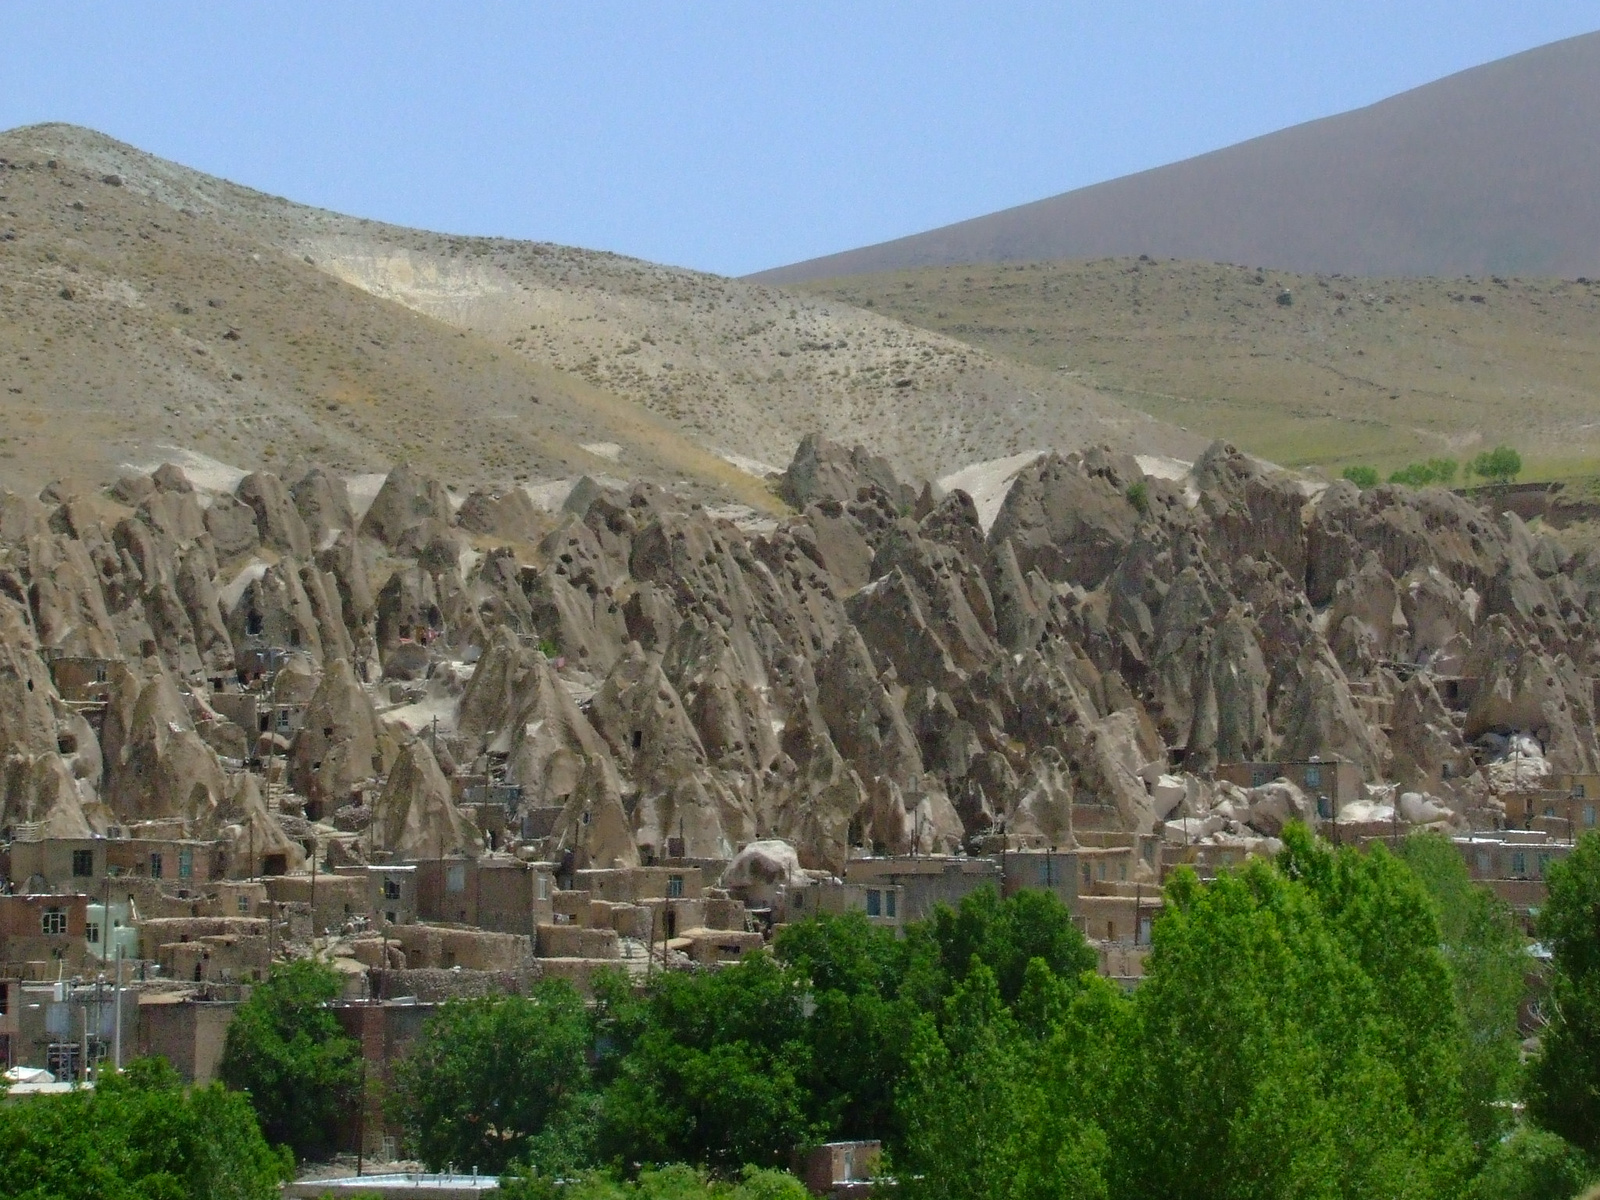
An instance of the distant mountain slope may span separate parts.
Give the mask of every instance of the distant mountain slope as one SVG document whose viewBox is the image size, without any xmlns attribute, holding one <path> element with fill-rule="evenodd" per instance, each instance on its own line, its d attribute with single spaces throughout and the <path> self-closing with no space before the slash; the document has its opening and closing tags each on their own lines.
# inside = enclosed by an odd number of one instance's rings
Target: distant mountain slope
<svg viewBox="0 0 1600 1200">
<path fill-rule="evenodd" d="M 1510 274 L 1548 276 L 1600 275 L 1600 32 L 1555 43 L 1447 77 L 1365 108 L 1280 131 L 1205 155 L 904 238 L 758 273 L 750 278 L 777 283 L 949 264 L 1148 255 L 1255 265 L 1307 272 L 1383 276 Z"/>
<path fill-rule="evenodd" d="M 972 342 L 998 355 L 1056 369 L 1162 419 L 1224 436 L 1252 453 L 1292 467 L 1320 467 L 1332 474 L 1355 462 L 1389 469 L 1432 456 L 1463 459 L 1503 441 L 1519 448 L 1534 478 L 1600 474 L 1600 284 L 1546 279 L 1335 279 L 1214 264 L 1120 258 L 1070 262 L 950 266 L 816 281 L 803 287 Z"/>
<path fill-rule="evenodd" d="M 17 237 L 0 245 L 0 411 L 20 433 L 0 471 L 51 470 L 63 456 L 134 455 L 133 443 L 177 442 L 238 465 L 312 456 L 348 470 L 377 469 L 400 455 L 429 460 L 449 478 L 571 475 L 586 471 L 749 492 L 762 486 L 745 471 L 784 467 L 801 436 L 813 430 L 875 446 L 907 476 L 937 476 L 974 461 L 1034 448 L 1105 442 L 1140 452 L 1192 455 L 1202 440 L 1053 373 L 839 302 L 593 252 L 539 243 L 448 236 L 389 226 L 294 204 L 167 162 L 88 130 L 48 124 L 0 134 L 0 229 Z M 70 445 L 57 444 L 52 432 L 64 416 L 79 432 Z"/>
</svg>

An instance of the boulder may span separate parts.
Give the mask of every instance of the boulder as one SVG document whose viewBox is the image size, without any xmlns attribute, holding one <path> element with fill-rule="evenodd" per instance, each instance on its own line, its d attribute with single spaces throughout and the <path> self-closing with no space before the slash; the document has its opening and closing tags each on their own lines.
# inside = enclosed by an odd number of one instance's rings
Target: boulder
<svg viewBox="0 0 1600 1200">
<path fill-rule="evenodd" d="M 760 839 L 750 843 L 740 850 L 724 870 L 719 886 L 729 889 L 756 886 L 804 886 L 809 882 L 799 857 L 792 845 L 780 839 Z"/>
</svg>

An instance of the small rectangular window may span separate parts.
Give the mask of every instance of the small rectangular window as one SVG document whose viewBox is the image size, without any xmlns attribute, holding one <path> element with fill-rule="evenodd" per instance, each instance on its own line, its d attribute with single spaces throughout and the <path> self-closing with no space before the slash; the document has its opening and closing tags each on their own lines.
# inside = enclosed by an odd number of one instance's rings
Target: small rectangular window
<svg viewBox="0 0 1600 1200">
<path fill-rule="evenodd" d="M 1317 765 L 1313 765 L 1306 768 L 1304 774 L 1304 779 L 1306 787 L 1315 788 L 1320 787 L 1322 782 L 1322 774 L 1321 767 Z"/>
<path fill-rule="evenodd" d="M 1582 799 L 1586 798 L 1586 788 L 1584 784 L 1578 783 L 1573 786 L 1572 793 L 1573 798 L 1578 799 Z"/>
<path fill-rule="evenodd" d="M 44 909 L 41 915 L 41 931 L 46 936 L 57 936 L 67 933 L 67 913 L 63 907 L 51 906 Z"/>
<path fill-rule="evenodd" d="M 465 891 L 466 881 L 466 871 L 465 864 L 451 864 L 447 867 L 446 878 L 446 888 L 448 892 L 459 893 Z"/>
<path fill-rule="evenodd" d="M 897 917 L 897 892 L 891 889 L 885 892 L 885 908 L 886 916 L 893 918 Z"/>
<path fill-rule="evenodd" d="M 385 899 L 398 899 L 401 893 L 399 881 L 392 878 L 387 878 L 384 880 L 383 893 Z"/>
<path fill-rule="evenodd" d="M 247 914 L 249 910 L 249 898 L 247 894 L 241 892 L 237 897 L 237 907 L 240 914 Z"/>
<path fill-rule="evenodd" d="M 1520 877 L 1526 875 L 1527 871 L 1525 852 L 1517 851 L 1512 855 L 1512 875 Z"/>
<path fill-rule="evenodd" d="M 536 882 L 536 897 L 540 900 L 544 900 L 548 898 L 548 885 L 549 881 L 547 877 L 539 875 Z"/>
<path fill-rule="evenodd" d="M 100 924 L 97 922 L 88 922 L 86 928 L 86 939 L 89 943 L 98 945 L 100 941 Z"/>
<path fill-rule="evenodd" d="M 1592 804 L 1585 804 L 1583 812 L 1584 824 L 1592 828 L 1596 823 L 1596 807 Z"/>
<path fill-rule="evenodd" d="M 668 879 L 667 888 L 667 896 L 670 898 L 681 898 L 684 894 L 684 877 L 681 875 L 670 875 Z"/>
<path fill-rule="evenodd" d="M 94 857 L 92 849 L 77 849 L 72 852 L 72 873 L 75 878 L 92 877 L 94 873 Z"/>
<path fill-rule="evenodd" d="M 881 893 L 879 889 L 868 889 L 866 899 L 866 912 L 869 917 L 882 916 Z"/>
<path fill-rule="evenodd" d="M 193 852 L 191 848 L 186 847 L 179 850 L 178 859 L 178 877 L 187 879 L 193 877 Z"/>
<path fill-rule="evenodd" d="M 163 861 L 161 853 L 157 852 L 152 852 L 149 857 L 150 869 L 150 875 L 152 878 L 159 879 L 163 877 Z"/>
</svg>

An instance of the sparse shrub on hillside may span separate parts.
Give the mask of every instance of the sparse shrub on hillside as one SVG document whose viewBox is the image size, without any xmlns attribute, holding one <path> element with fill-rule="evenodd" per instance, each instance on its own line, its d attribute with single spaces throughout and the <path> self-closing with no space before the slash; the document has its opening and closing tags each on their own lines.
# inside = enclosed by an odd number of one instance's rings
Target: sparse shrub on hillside
<svg viewBox="0 0 1600 1200">
<path fill-rule="evenodd" d="M 1126 497 L 1131 505 L 1143 516 L 1149 513 L 1149 504 L 1148 483 L 1144 480 L 1139 480 L 1129 485 L 1126 492 Z"/>
<path fill-rule="evenodd" d="M 1523 466 L 1519 453 L 1509 446 L 1501 445 L 1492 450 L 1481 453 L 1473 459 L 1470 468 L 1471 473 L 1493 482 L 1509 483 L 1520 474 Z"/>
<path fill-rule="evenodd" d="M 1377 486 L 1380 480 L 1378 473 L 1374 467 L 1357 465 L 1345 468 L 1341 476 L 1364 490 Z"/>
</svg>

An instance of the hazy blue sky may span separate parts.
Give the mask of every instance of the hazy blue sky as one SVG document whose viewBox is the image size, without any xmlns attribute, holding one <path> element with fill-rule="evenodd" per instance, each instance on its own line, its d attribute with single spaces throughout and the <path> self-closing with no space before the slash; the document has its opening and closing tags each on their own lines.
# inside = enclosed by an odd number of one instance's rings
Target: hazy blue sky
<svg viewBox="0 0 1600 1200">
<path fill-rule="evenodd" d="M 932 227 L 1198 153 L 1311 118 L 1361 105 L 1460 69 L 1600 26 L 1600 5 L 1556 0 L 1386 0 L 1019 4 L 950 2 L 439 4 L 397 3 L 54 3 L 7 3 L 0 26 L 0 128 L 53 119 L 89 125 L 172 159 L 293 199 L 415 226 L 552 240 L 736 274 Z"/>
</svg>

